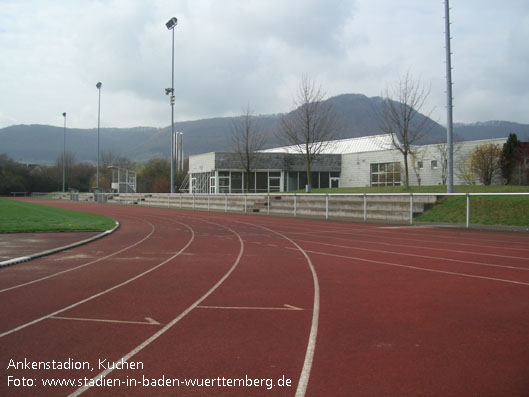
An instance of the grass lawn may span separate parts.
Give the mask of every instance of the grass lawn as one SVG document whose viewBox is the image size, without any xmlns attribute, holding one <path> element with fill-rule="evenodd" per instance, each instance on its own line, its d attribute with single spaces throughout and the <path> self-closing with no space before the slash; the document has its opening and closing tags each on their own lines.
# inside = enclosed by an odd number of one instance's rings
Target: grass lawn
<svg viewBox="0 0 529 397">
<path fill-rule="evenodd" d="M 529 196 L 470 196 L 470 224 L 495 225 L 522 226 L 529 226 Z M 447 197 L 443 198 L 430 210 L 418 217 L 415 221 L 451 223 L 466 223 L 466 197 L 462 196 Z M 329 194 L 346 193 L 362 194 L 367 193 L 446 193 L 446 186 L 413 186 L 408 189 L 404 187 L 350 188 L 328 189 L 313 189 L 311 193 L 325 193 Z M 476 186 L 466 185 L 454 187 L 454 193 L 529 193 L 529 186 Z"/>
<path fill-rule="evenodd" d="M 311 193 L 336 194 L 353 193 L 357 194 L 372 193 L 446 193 L 446 186 L 442 186 L 414 186 L 407 188 L 400 186 L 376 187 L 335 188 L 321 189 L 312 189 Z M 462 185 L 460 186 L 454 186 L 454 192 L 457 193 L 521 193 L 519 192 L 529 193 L 529 186 L 509 185 L 486 186 L 468 185 Z M 295 193 L 305 193 L 305 190 L 300 190 Z"/>
<path fill-rule="evenodd" d="M 61 209 L 30 203 L 0 198 L 0 233 L 21 232 L 51 232 L 74 231 L 102 231 L 110 229 L 115 226 L 114 220 L 103 216 L 81 212 Z"/>
</svg>

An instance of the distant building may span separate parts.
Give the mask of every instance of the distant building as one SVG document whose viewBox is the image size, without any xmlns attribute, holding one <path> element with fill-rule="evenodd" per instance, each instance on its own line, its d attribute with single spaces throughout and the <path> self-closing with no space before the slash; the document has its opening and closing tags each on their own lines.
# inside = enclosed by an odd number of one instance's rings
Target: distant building
<svg viewBox="0 0 529 397">
<path fill-rule="evenodd" d="M 372 136 L 331 141 L 313 163 L 311 167 L 312 188 L 345 187 L 396 186 L 404 184 L 404 168 L 403 155 L 393 146 L 391 134 Z M 253 193 L 294 191 L 304 189 L 307 182 L 305 159 L 303 154 L 297 153 L 292 146 L 264 150 L 260 152 L 255 168 L 250 175 L 249 191 Z M 189 193 L 241 193 L 246 191 L 245 182 L 245 174 L 236 153 L 212 152 L 189 157 Z M 446 178 L 446 166 L 445 145 L 414 146 L 415 155 L 408 157 L 410 185 L 442 185 Z M 476 146 L 487 143 L 503 145 L 507 138 L 461 142 L 454 144 L 454 184 L 465 184 L 470 183 L 462 177 L 456 168 L 465 161 Z"/>
</svg>

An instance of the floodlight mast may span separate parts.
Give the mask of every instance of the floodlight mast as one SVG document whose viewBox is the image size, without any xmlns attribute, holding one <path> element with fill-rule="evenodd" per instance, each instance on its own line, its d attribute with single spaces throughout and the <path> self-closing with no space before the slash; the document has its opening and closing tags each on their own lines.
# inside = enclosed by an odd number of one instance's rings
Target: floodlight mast
<svg viewBox="0 0 529 397">
<path fill-rule="evenodd" d="M 447 169 L 447 193 L 453 193 L 454 189 L 453 174 L 454 167 L 453 162 L 453 115 L 452 78 L 451 73 L 452 69 L 451 62 L 451 46 L 449 9 L 449 0 L 445 0 L 445 26 L 446 70 L 446 84 L 447 106 L 447 143 L 446 147 Z"/>
<path fill-rule="evenodd" d="M 97 88 L 99 92 L 98 111 L 98 127 L 97 148 L 97 188 L 99 191 L 99 179 L 100 181 L 99 174 L 100 150 L 100 122 L 101 94 L 101 90 L 102 84 L 103 83 L 99 82 L 96 84 L 96 88 Z"/>
<path fill-rule="evenodd" d="M 175 101 L 174 90 L 174 29 L 177 24 L 177 17 L 172 17 L 166 24 L 167 28 L 172 31 L 172 76 L 171 80 L 172 84 L 170 90 L 169 88 L 165 89 L 167 95 L 171 93 L 170 101 L 171 109 L 171 158 L 170 175 L 171 193 L 175 193 L 174 182 L 174 148 L 175 144 L 174 135 L 174 105 Z"/>
<path fill-rule="evenodd" d="M 63 148 L 62 175 L 62 191 L 64 194 L 65 190 L 65 172 L 66 152 L 65 150 L 66 146 L 66 111 L 62 114 L 64 118 L 63 140 Z"/>
</svg>

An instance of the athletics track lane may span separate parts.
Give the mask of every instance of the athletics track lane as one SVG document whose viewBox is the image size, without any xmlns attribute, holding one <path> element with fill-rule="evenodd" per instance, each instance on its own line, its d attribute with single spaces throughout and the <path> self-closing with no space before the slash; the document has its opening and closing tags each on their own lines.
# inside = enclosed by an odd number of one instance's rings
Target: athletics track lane
<svg viewBox="0 0 529 397">
<path fill-rule="evenodd" d="M 206 227 L 199 233 L 214 246 L 208 258 L 207 245 L 197 247 L 196 255 L 186 255 L 205 267 L 203 272 L 190 271 L 188 280 L 197 283 L 176 299 L 196 297 L 207 288 L 205 279 L 219 266 L 215 253 L 227 247 L 226 255 L 235 256 L 235 235 L 210 223 L 216 223 L 239 233 L 244 242 L 245 252 L 237 268 L 215 291 L 185 318 L 133 358 L 146 362 L 145 374 L 154 378 L 164 373 L 174 377 L 187 373 L 196 377 L 233 376 L 275 377 L 284 373 L 297 384 L 309 333 L 313 289 L 309 272 L 300 252 L 287 240 L 262 228 L 272 229 L 294 240 L 306 250 L 314 264 L 321 284 L 321 310 L 315 355 L 307 391 L 308 396 L 333 395 L 527 395 L 529 366 L 529 288 L 527 284 L 528 236 L 524 234 L 490 233 L 357 224 L 200 213 L 134 208 L 133 213 L 147 213 L 151 218 L 159 216 Z M 39 331 L 20 330 L 20 344 L 41 355 L 44 343 L 49 343 L 49 357 L 67 357 L 77 350 L 78 357 L 94 357 L 107 350 L 114 359 L 153 332 L 145 329 L 154 325 L 75 323 L 49 319 L 39 325 Z M 191 395 L 295 395 L 293 389 L 235 388 L 186 389 L 184 393 Z M 87 315 L 108 310 L 107 317 L 128 309 L 124 299 L 133 293 L 122 291 L 123 297 L 109 293 L 107 298 L 77 307 Z M 227 308 L 260 305 L 276 308 L 287 304 L 305 309 L 300 311 L 240 309 Z M 158 279 L 153 271 L 151 280 L 141 279 L 147 298 L 168 274 Z M 93 206 L 91 210 L 129 215 L 133 212 L 112 206 Z M 169 287 L 144 307 L 156 307 L 160 299 L 173 293 Z M 132 393 L 142 394 L 142 389 L 119 389 L 123 396 Z M 138 376 L 137 371 L 127 371 L 120 376 Z M 158 317 L 167 311 L 167 319 L 172 310 L 159 308 Z M 89 390 L 108 394 L 110 388 Z M 150 391 L 171 394 L 172 389 Z"/>
<path fill-rule="evenodd" d="M 131 329 L 132 324 L 99 323 L 87 321 L 92 319 L 126 319 L 130 321 L 137 321 L 133 314 L 142 317 L 147 313 L 163 324 L 203 293 L 233 261 L 236 251 L 232 249 L 239 244 L 232 233 L 209 222 L 197 221 L 190 227 L 194 230 L 195 238 L 187 251 L 178 257 L 179 262 L 164 266 L 136 281 L 62 313 L 60 317 L 83 319 L 87 322 L 50 318 L 5 336 L 10 342 L 10 348 L 3 355 L 21 357 L 25 355 L 41 356 L 41 360 L 74 358 L 93 362 L 107 351 L 105 358 L 116 360 L 151 333 L 144 324 Z M 296 322 L 284 329 L 276 328 L 276 340 L 271 344 L 265 340 L 270 337 L 270 330 L 262 329 L 259 333 L 263 341 L 239 337 L 233 333 L 233 324 L 241 321 L 228 321 L 224 332 L 216 319 L 216 336 L 226 334 L 221 340 L 209 337 L 208 341 L 197 339 L 197 349 L 191 349 L 190 357 L 198 357 L 197 366 L 184 366 L 190 376 L 198 369 L 197 376 L 223 376 L 233 372 L 239 377 L 243 376 L 249 371 L 260 377 L 266 374 L 255 360 L 255 347 L 259 348 L 262 357 L 271 355 L 272 371 L 296 380 L 303 361 L 305 338 L 294 337 L 284 338 L 286 333 L 299 332 L 299 319 L 308 316 L 296 310 Z M 146 367 L 155 374 L 170 376 L 183 375 L 173 372 L 181 367 L 166 366 L 168 361 L 176 360 L 184 364 L 190 360 L 170 354 L 166 361 L 167 352 L 175 349 L 175 342 L 170 331 L 150 347 L 162 349 L 160 355 L 149 354 L 147 349 Z M 56 289 L 61 283 L 79 277 L 82 282 L 100 278 L 99 273 L 91 274 L 96 268 L 88 266 L 79 270 L 62 275 L 29 286 L 6 292 L 22 294 L 24 288 L 37 288 L 54 282 L 53 294 L 68 296 L 70 287 L 65 285 L 64 292 Z M 195 310 L 198 318 L 202 317 L 211 320 L 217 317 L 224 318 L 230 309 L 204 307 Z M 101 267 L 113 267 L 139 258 L 133 255 L 129 257 L 116 256 L 97 264 Z M 209 352 L 208 358 L 214 357 L 212 351 L 218 351 L 218 359 L 212 360 L 214 372 L 204 370 L 204 356 L 196 353 L 205 349 Z M 255 316 L 253 309 L 243 310 L 233 308 L 235 318 L 245 312 L 241 326 L 235 327 L 242 331 L 248 328 L 248 315 Z M 268 279 L 255 283 L 251 291 L 238 286 L 239 294 L 250 297 L 253 291 L 266 290 Z M 264 256 L 256 243 L 247 253 L 246 266 L 251 266 L 256 258 Z M 194 343 L 197 329 L 192 326 L 181 331 L 177 340 L 184 340 L 184 335 Z M 271 314 L 260 314 L 259 318 L 286 317 L 286 311 L 271 310 Z M 144 394 L 143 389 L 129 390 L 112 390 L 113 394 Z M 241 347 L 238 353 L 225 341 L 230 335 Z M 288 363 L 294 345 L 299 347 L 300 355 L 294 355 L 296 366 Z M 105 282 L 125 278 L 116 273 L 105 273 Z M 247 363 L 233 368 L 232 355 L 237 353 L 238 364 Z M 161 246 L 170 246 L 167 236 L 163 236 L 160 242 Z M 285 359 L 274 358 L 274 351 L 280 351 Z M 216 365 L 224 359 L 229 363 L 227 367 Z M 159 228 L 159 224 L 153 215 L 149 220 Z M 172 394 L 175 390 L 163 389 L 158 391 Z M 255 365 L 264 374 L 256 374 Z M 233 390 L 219 390 L 232 395 Z M 204 392 L 199 389 L 194 392 L 200 395 Z M 300 299 L 286 299 L 295 303 Z M 287 257 L 294 254 L 288 250 Z M 9 313 L 1 315 L 9 318 Z M 148 306 L 149 310 L 140 310 Z M 44 311 L 40 308 L 39 316 Z M 182 348 L 189 346 L 183 343 Z"/>
</svg>

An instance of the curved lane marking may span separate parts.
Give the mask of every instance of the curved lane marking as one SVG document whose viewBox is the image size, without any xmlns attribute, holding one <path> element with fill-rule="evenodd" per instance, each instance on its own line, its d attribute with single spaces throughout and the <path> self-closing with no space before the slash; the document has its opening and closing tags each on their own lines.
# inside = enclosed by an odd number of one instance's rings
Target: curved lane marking
<svg viewBox="0 0 529 397">
<path fill-rule="evenodd" d="M 216 224 L 217 225 L 232 232 L 237 236 L 240 243 L 240 248 L 239 253 L 235 261 L 231 267 L 218 282 L 209 289 L 206 293 L 157 332 L 115 362 L 127 361 L 148 346 L 180 321 L 193 310 L 197 307 L 219 287 L 230 275 L 235 269 L 239 263 L 244 251 L 244 244 L 242 239 L 239 234 L 232 229 L 231 228 Z M 91 387 L 86 385 L 79 388 L 68 396 L 70 397 L 78 396 L 86 391 Z M 114 370 L 114 368 L 108 368 L 92 378 L 93 381 L 106 376 Z M 113 367 L 117 367 L 115 364 Z"/>
<path fill-rule="evenodd" d="M 301 397 L 305 396 L 313 361 L 316 344 L 319 317 L 320 303 L 320 297 L 319 282 L 313 263 L 305 250 L 292 239 L 281 233 L 260 225 L 236 221 L 235 222 L 258 227 L 273 233 L 287 240 L 301 252 L 305 258 L 312 273 L 314 290 L 314 296 L 312 316 L 311 327 L 303 366 L 295 395 L 297 397 Z"/>
<path fill-rule="evenodd" d="M 0 293 L 2 293 L 42 281 L 55 277 L 59 275 L 73 271 L 90 265 L 109 258 L 123 252 L 136 246 L 148 239 L 154 233 L 155 229 L 154 225 L 147 221 L 142 221 L 147 223 L 151 226 L 151 230 L 149 234 L 140 240 L 133 244 L 106 256 L 97 259 L 81 265 L 68 269 L 37 279 L 27 282 L 13 286 L 5 288 L 0 290 Z"/>
<path fill-rule="evenodd" d="M 192 234 L 190 239 L 184 247 L 175 254 L 157 265 L 123 282 L 98 293 L 47 315 L 41 317 L 0 334 L 0 338 L 8 335 L 35 324 L 61 313 L 85 303 L 132 282 L 155 270 L 164 265 L 178 256 L 186 250 L 194 239 L 195 234 L 192 228 L 182 223 L 185 226 L 190 230 Z"/>
</svg>

